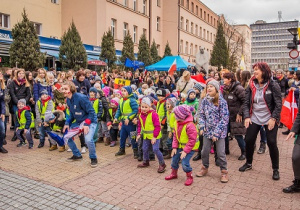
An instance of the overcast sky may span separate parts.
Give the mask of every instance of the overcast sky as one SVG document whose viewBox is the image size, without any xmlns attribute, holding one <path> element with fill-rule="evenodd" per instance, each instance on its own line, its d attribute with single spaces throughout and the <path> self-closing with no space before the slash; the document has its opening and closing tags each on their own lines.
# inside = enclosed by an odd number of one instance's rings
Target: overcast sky
<svg viewBox="0 0 300 210">
<path fill-rule="evenodd" d="M 249 25 L 253 23 L 257 20 L 264 20 L 268 22 L 278 22 L 278 11 L 282 11 L 282 17 L 284 21 L 290 21 L 295 19 L 300 20 L 300 0 L 201 0 L 202 2 L 217 14 L 224 14 L 226 19 L 230 24 L 234 23 L 239 24 L 247 24 Z"/>
</svg>

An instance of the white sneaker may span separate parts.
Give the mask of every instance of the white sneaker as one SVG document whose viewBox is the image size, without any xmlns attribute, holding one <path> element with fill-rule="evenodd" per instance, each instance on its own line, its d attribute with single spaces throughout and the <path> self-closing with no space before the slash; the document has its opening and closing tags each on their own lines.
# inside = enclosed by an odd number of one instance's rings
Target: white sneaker
<svg viewBox="0 0 300 210">
<path fill-rule="evenodd" d="M 82 154 L 86 153 L 86 147 L 82 147 L 81 152 Z"/>
<path fill-rule="evenodd" d="M 70 148 L 66 151 L 68 152 L 72 152 L 72 150 Z"/>
</svg>

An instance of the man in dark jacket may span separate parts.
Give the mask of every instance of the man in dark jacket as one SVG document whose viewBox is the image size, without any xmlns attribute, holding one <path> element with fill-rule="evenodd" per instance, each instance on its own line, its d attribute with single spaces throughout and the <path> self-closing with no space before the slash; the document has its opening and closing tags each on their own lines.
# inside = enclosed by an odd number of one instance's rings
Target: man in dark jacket
<svg viewBox="0 0 300 210">
<path fill-rule="evenodd" d="M 285 97 L 288 89 L 289 88 L 288 86 L 288 82 L 286 78 L 283 73 L 283 70 L 280 69 L 276 71 L 276 76 L 277 80 L 276 80 L 278 83 L 280 87 L 281 91 L 282 98 L 283 97 Z"/>
</svg>

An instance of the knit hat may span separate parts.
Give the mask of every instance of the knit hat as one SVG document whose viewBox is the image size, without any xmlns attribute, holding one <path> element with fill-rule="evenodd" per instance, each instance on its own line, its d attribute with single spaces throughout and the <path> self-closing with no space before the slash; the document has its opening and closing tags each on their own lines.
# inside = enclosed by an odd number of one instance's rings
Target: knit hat
<svg viewBox="0 0 300 210">
<path fill-rule="evenodd" d="M 136 91 L 137 90 L 137 86 L 134 84 L 132 84 L 131 87 L 133 91 Z"/>
<path fill-rule="evenodd" d="M 97 95 L 98 91 L 95 87 L 91 87 L 89 91 L 90 93 L 93 92 Z"/>
<path fill-rule="evenodd" d="M 107 85 L 106 87 L 102 88 L 103 94 L 104 92 L 105 97 L 109 97 L 108 96 L 110 93 L 110 89 Z"/>
<path fill-rule="evenodd" d="M 167 103 L 171 103 L 169 104 L 174 108 L 175 107 L 177 103 L 177 99 L 174 97 L 169 98 L 167 99 Z"/>
<path fill-rule="evenodd" d="M 201 84 L 199 83 L 195 83 L 194 86 L 194 88 L 198 90 L 200 92 L 201 92 L 203 88 Z"/>
<path fill-rule="evenodd" d="M 137 90 L 138 94 L 143 94 L 143 93 L 141 88 L 138 88 Z"/>
<path fill-rule="evenodd" d="M 101 78 L 99 76 L 95 76 L 95 82 L 99 81 L 102 82 Z"/>
<path fill-rule="evenodd" d="M 128 93 L 129 95 L 132 94 L 133 91 L 132 90 L 131 86 L 125 86 L 121 88 L 125 89 Z"/>
<path fill-rule="evenodd" d="M 120 99 L 118 97 L 114 97 L 116 98 L 111 99 L 110 103 L 111 103 L 118 107 Z"/>
<path fill-rule="evenodd" d="M 185 105 L 176 106 L 173 111 L 175 115 L 176 118 L 180 120 L 184 120 L 189 116 L 191 115 L 192 111 L 194 111 L 194 108 L 191 106 L 184 104 Z"/>
<path fill-rule="evenodd" d="M 220 85 L 219 82 L 215 80 L 212 80 L 208 82 L 207 85 L 211 85 L 215 87 L 218 93 L 220 89 Z"/>
<path fill-rule="evenodd" d="M 191 93 L 197 94 L 196 93 L 194 89 L 189 89 L 191 90 L 188 90 L 187 94 L 189 98 L 189 96 Z"/>
<path fill-rule="evenodd" d="M 95 75 L 96 77 L 97 73 L 96 71 L 92 71 L 91 73 L 94 77 Z"/>
<path fill-rule="evenodd" d="M 144 103 L 151 107 L 151 102 L 150 98 L 146 97 L 142 98 L 141 104 Z"/>
<path fill-rule="evenodd" d="M 161 88 L 160 88 L 156 91 L 156 95 L 159 96 L 166 97 L 166 90 Z"/>
<path fill-rule="evenodd" d="M 114 89 L 113 92 L 114 94 L 118 94 L 122 96 L 122 92 L 118 89 Z"/>
<path fill-rule="evenodd" d="M 26 107 L 26 100 L 24 99 L 20 99 L 19 101 L 18 99 L 18 103 L 23 103 Z"/>
<path fill-rule="evenodd" d="M 44 89 L 40 91 L 40 96 L 45 95 L 43 94 L 48 95 L 49 95 L 47 90 L 45 89 Z"/>
<path fill-rule="evenodd" d="M 144 95 L 150 95 L 151 93 L 155 94 L 155 91 L 151 88 L 149 88 L 144 91 Z"/>
</svg>

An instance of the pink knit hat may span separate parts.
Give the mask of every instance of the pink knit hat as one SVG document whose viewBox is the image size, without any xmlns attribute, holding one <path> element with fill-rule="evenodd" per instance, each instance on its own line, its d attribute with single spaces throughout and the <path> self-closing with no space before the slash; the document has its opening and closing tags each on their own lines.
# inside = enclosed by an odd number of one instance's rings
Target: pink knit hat
<svg viewBox="0 0 300 210">
<path fill-rule="evenodd" d="M 191 106 L 187 105 L 179 105 L 181 106 L 176 106 L 173 111 L 175 115 L 176 118 L 180 120 L 185 120 L 188 116 L 192 115 L 191 114 L 194 110 L 195 109 Z"/>
<path fill-rule="evenodd" d="M 111 99 L 110 103 L 111 103 L 118 107 L 120 99 L 116 97 L 112 99 Z"/>
<path fill-rule="evenodd" d="M 114 94 L 120 94 L 118 95 L 122 96 L 122 91 L 118 89 L 115 89 L 113 90 Z"/>
<path fill-rule="evenodd" d="M 102 88 L 103 94 L 104 92 L 105 97 L 109 97 L 108 96 L 110 92 L 110 88 L 106 86 L 107 87 Z"/>
</svg>

